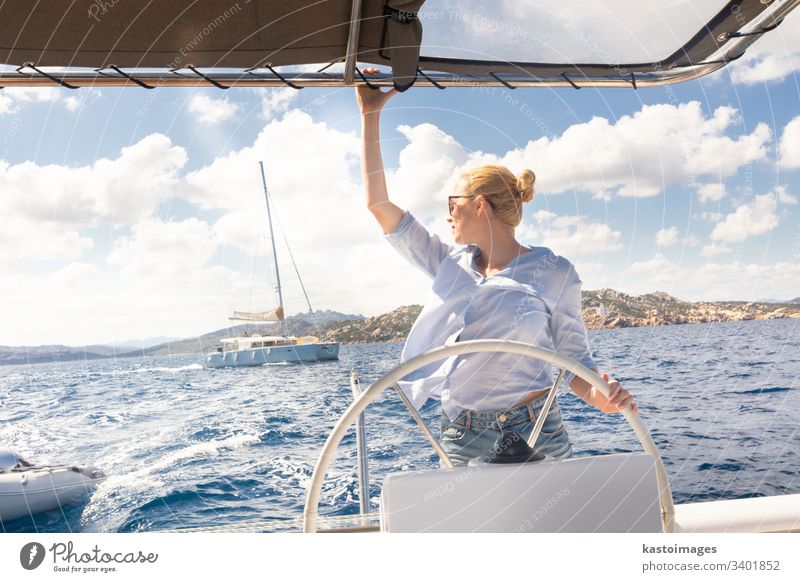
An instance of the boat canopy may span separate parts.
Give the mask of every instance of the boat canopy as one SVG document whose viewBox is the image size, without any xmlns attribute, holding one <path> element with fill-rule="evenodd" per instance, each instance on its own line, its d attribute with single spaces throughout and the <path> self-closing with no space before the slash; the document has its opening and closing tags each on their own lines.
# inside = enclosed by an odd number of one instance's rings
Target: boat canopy
<svg viewBox="0 0 800 582">
<path fill-rule="evenodd" d="M 58 84 L 69 87 L 122 85 L 157 86 L 338 86 L 368 81 L 359 67 L 378 66 L 381 72 L 368 78 L 370 83 L 404 90 L 415 84 L 426 86 L 611 86 L 632 87 L 675 83 L 708 74 L 740 56 L 759 36 L 775 28 L 800 0 L 679 0 L 651 3 L 628 0 L 563 0 L 557 3 L 531 3 L 506 0 L 488 3 L 476 0 L 175 0 L 160 2 L 101 0 L 77 3 L 72 0 L 7 0 L 0 7 L 0 86 L 44 86 Z"/>
<path fill-rule="evenodd" d="M 224 338 L 219 341 L 223 344 L 232 344 L 237 342 L 241 340 L 250 341 L 276 342 L 283 341 L 287 341 L 291 339 L 284 336 L 270 336 L 255 335 L 251 336 L 240 336 L 232 338 Z"/>
<path fill-rule="evenodd" d="M 283 308 L 279 307 L 270 311 L 260 312 L 246 312 L 234 311 L 233 316 L 228 319 L 238 321 L 244 321 L 257 323 L 262 322 L 271 322 L 282 321 L 284 318 L 284 313 Z"/>
</svg>

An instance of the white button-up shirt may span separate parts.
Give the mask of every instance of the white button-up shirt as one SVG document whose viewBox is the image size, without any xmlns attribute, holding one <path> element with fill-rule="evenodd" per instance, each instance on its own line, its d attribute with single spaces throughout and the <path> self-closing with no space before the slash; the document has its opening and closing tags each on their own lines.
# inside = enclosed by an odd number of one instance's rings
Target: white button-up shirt
<svg viewBox="0 0 800 582">
<path fill-rule="evenodd" d="M 581 282 L 571 263 L 544 247 L 533 247 L 507 264 L 505 268 L 489 277 L 484 277 L 475 269 L 475 260 L 481 253 L 476 245 L 449 246 L 427 230 L 407 211 L 395 231 L 384 236 L 411 263 L 434 279 L 430 296 L 409 334 L 401 356 L 402 362 L 433 348 L 473 339 L 505 339 L 525 342 L 560 353 L 593 370 L 597 367 L 591 356 L 581 313 Z M 441 399 L 443 410 L 453 420 L 465 409 L 487 412 L 507 410 L 530 392 L 550 388 L 553 380 L 551 366 L 534 358 L 512 354 L 474 353 L 450 358 L 423 367 L 405 377 L 400 386 L 418 408 L 430 397 Z"/>
</svg>

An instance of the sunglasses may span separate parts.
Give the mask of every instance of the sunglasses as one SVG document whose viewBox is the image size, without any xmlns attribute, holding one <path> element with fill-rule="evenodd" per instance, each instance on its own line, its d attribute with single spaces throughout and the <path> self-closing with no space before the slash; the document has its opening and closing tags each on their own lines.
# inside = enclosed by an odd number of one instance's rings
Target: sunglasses
<svg viewBox="0 0 800 582">
<path fill-rule="evenodd" d="M 452 216 L 453 210 L 455 206 L 453 202 L 454 199 L 465 198 L 474 198 L 481 195 L 473 194 L 475 195 L 448 196 L 448 205 L 449 215 Z M 485 197 L 487 203 L 494 212 L 496 209 L 493 203 L 489 199 Z"/>
</svg>

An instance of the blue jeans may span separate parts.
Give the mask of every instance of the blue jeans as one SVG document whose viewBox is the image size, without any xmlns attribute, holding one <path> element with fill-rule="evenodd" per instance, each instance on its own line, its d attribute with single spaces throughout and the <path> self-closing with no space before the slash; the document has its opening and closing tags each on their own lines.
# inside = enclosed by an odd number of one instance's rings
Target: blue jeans
<svg viewBox="0 0 800 582">
<path fill-rule="evenodd" d="M 493 412 L 478 412 L 470 410 L 462 410 L 458 417 L 451 421 L 442 411 L 441 430 L 441 441 L 444 449 L 454 465 L 465 465 L 471 458 L 492 454 L 495 442 L 503 430 L 514 430 L 527 440 L 530 436 L 547 396 L 543 395 L 530 403 L 515 407 L 507 411 Z M 534 446 L 536 450 L 556 459 L 571 457 L 572 446 L 561 416 L 558 403 L 554 402 L 546 418 L 541 432 Z"/>
</svg>

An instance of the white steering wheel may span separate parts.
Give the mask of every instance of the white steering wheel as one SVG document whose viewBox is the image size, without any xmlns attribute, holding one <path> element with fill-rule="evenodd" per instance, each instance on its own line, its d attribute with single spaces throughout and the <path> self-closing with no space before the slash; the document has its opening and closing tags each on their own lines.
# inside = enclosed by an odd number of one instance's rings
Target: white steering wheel
<svg viewBox="0 0 800 582">
<path fill-rule="evenodd" d="M 316 532 L 319 501 L 323 481 L 340 443 L 349 428 L 368 405 L 379 398 L 383 392 L 413 371 L 433 362 L 452 356 L 481 352 L 509 353 L 532 357 L 572 373 L 589 383 L 603 394 L 609 397 L 610 387 L 599 375 L 575 361 L 545 349 L 522 342 L 507 340 L 471 340 L 433 349 L 417 356 L 394 368 L 366 389 L 344 412 L 330 433 L 315 465 L 305 501 L 303 530 L 305 534 Z M 659 452 L 649 433 L 639 417 L 629 406 L 621 412 L 631 427 L 645 451 L 653 456 L 655 460 L 663 529 L 666 534 L 675 531 L 673 499 L 667 475 Z"/>
</svg>

